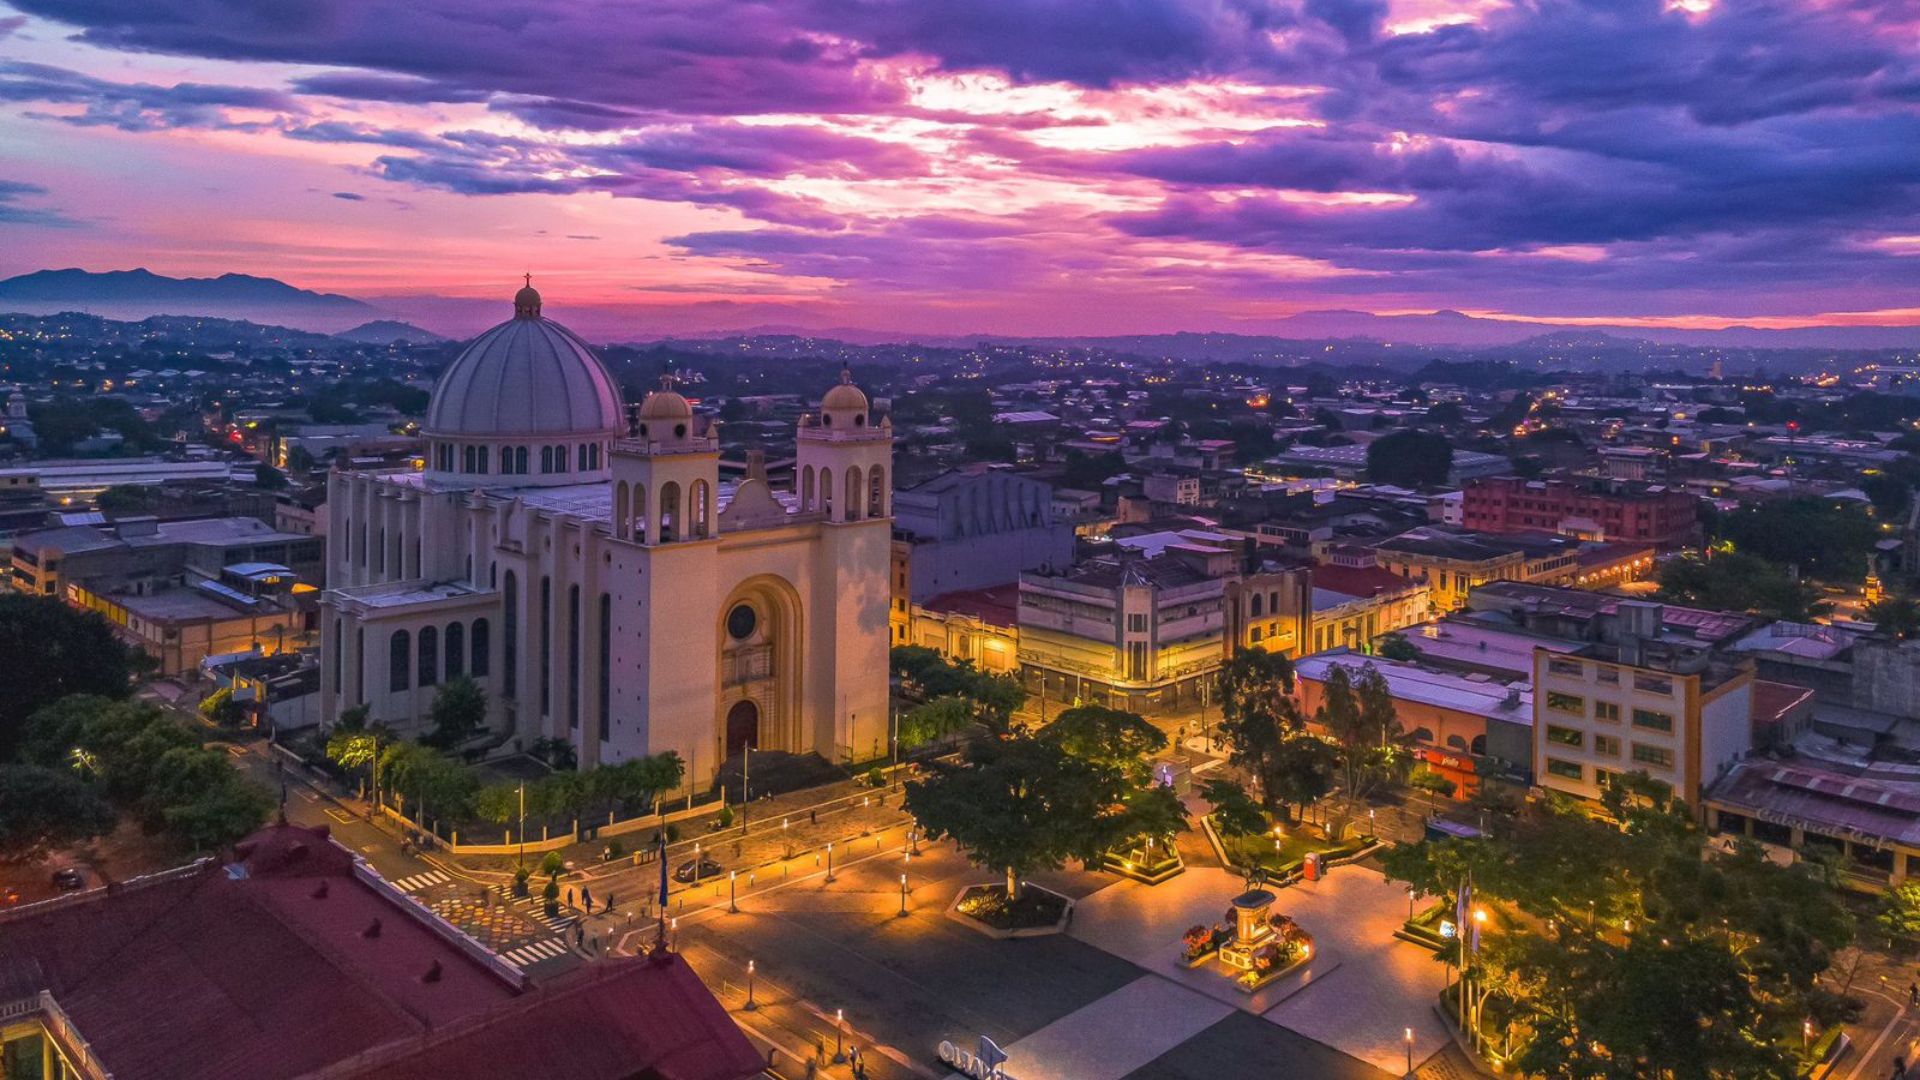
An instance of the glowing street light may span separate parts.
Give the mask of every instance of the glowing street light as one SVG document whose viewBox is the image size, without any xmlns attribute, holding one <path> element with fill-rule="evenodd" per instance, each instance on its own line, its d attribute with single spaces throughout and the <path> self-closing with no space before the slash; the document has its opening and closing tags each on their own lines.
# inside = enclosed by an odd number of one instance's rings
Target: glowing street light
<svg viewBox="0 0 1920 1080">
<path fill-rule="evenodd" d="M 844 1051 L 843 1039 L 845 1027 L 844 1014 L 844 1009 L 836 1009 L 836 1051 L 832 1061 L 836 1064 L 843 1063 L 847 1060 Z"/>
<path fill-rule="evenodd" d="M 737 889 L 737 870 L 733 870 L 729 872 L 729 907 L 730 913 L 738 913 L 736 887 Z"/>
<path fill-rule="evenodd" d="M 755 961 L 749 960 L 747 968 L 747 999 L 744 1009 L 748 1011 L 755 1011 L 758 1007 L 755 998 L 755 978 L 756 966 Z"/>
<path fill-rule="evenodd" d="M 826 872 L 825 881 L 830 884 L 836 880 L 833 870 L 832 858 L 833 850 L 833 842 L 828 842 L 825 847 L 826 863 Z"/>
<path fill-rule="evenodd" d="M 907 909 L 908 881 L 906 873 L 900 874 L 900 908 L 898 914 L 899 917 L 904 917 L 908 914 Z"/>
</svg>

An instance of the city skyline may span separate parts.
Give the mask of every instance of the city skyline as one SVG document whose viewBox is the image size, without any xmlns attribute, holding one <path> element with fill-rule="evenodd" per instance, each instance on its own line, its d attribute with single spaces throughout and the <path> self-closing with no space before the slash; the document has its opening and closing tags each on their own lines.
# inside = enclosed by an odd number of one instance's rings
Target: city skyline
<svg viewBox="0 0 1920 1080">
<path fill-rule="evenodd" d="M 1385 314 L 1444 310 L 1553 324 L 1705 328 L 1917 324 L 1920 59 L 1912 10 L 1864 3 L 1801 5 L 1368 2 L 1063 4 L 746 6 L 720 18 L 695 5 L 496 4 L 473 16 L 458 5 L 339 2 L 282 16 L 217 3 L 13 0 L 0 8 L 0 137 L 13 151 L 0 175 L 0 277 L 50 267 L 275 276 L 302 287 L 453 311 L 496 299 L 527 270 L 571 309 L 621 316 L 643 334 L 781 325 L 965 333 L 1266 332 L 1299 311 L 1349 308 Z"/>
</svg>

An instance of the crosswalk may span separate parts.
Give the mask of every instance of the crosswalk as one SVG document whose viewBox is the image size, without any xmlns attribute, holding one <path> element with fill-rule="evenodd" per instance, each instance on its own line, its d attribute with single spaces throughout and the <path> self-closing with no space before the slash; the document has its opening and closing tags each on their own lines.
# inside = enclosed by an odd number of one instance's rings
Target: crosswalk
<svg viewBox="0 0 1920 1080">
<path fill-rule="evenodd" d="M 569 950 L 560 938 L 550 938 L 510 950 L 499 955 L 508 962 L 523 969 L 533 964 L 565 954 Z"/>
<path fill-rule="evenodd" d="M 403 892 L 415 892 L 433 885 L 445 883 L 452 880 L 451 876 L 444 871 L 436 870 L 429 872 L 410 876 L 393 881 L 391 885 Z"/>
</svg>

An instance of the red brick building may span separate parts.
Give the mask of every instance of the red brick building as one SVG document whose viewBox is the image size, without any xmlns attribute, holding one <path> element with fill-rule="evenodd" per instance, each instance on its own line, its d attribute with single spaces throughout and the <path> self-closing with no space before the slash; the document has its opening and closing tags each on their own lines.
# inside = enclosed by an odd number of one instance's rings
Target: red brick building
<svg viewBox="0 0 1920 1080">
<path fill-rule="evenodd" d="M 1586 535 L 1599 539 L 1650 543 L 1668 547 L 1681 545 L 1694 537 L 1698 527 L 1698 498 L 1689 494 L 1657 486 L 1633 487 L 1559 480 L 1527 480 L 1509 477 L 1479 479 L 1465 489 L 1463 504 L 1465 528 L 1478 531 L 1504 533 L 1538 530 Z"/>
</svg>

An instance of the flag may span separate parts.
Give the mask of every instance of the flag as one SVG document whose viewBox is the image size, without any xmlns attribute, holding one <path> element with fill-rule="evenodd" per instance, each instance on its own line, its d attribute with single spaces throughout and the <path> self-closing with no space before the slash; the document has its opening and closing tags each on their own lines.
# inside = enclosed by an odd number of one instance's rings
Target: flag
<svg viewBox="0 0 1920 1080">
<path fill-rule="evenodd" d="M 1455 923 L 1458 928 L 1457 932 L 1464 948 L 1469 942 L 1469 935 L 1472 935 L 1471 942 L 1472 948 L 1477 952 L 1477 931 L 1472 929 L 1472 891 L 1469 879 L 1464 879 L 1457 894 Z"/>
<path fill-rule="evenodd" d="M 662 909 L 663 913 L 668 903 L 669 886 L 667 848 L 667 841 L 663 830 L 660 837 L 659 846 L 660 881 L 659 890 L 659 903 Z"/>
</svg>

